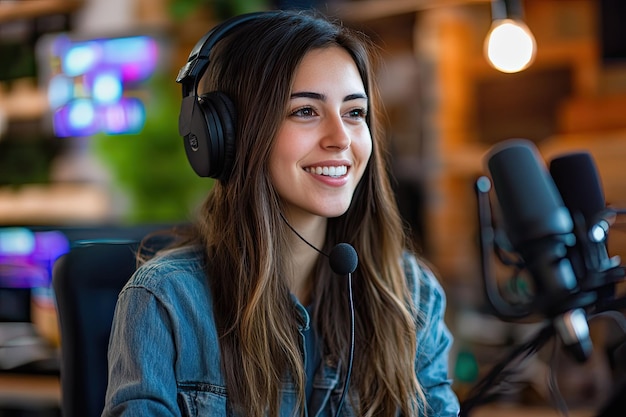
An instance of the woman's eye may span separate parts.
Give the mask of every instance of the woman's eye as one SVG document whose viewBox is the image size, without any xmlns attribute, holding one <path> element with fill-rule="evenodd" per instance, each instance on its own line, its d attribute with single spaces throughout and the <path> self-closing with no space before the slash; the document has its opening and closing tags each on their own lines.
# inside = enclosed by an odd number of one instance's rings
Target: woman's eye
<svg viewBox="0 0 626 417">
<path fill-rule="evenodd" d="M 309 107 L 304 107 L 297 109 L 290 114 L 290 116 L 303 117 L 311 117 L 315 116 L 315 112 L 313 108 Z"/>
<path fill-rule="evenodd" d="M 363 108 L 358 108 L 356 109 L 351 110 L 348 112 L 348 116 L 351 118 L 358 118 L 356 119 L 364 118 L 362 119 L 366 118 L 367 114 L 367 110 Z"/>
</svg>

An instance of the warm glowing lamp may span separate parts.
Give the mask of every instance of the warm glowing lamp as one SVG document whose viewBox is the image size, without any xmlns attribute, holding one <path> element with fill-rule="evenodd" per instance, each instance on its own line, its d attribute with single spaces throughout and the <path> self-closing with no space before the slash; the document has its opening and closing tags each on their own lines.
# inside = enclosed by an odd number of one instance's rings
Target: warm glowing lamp
<svg viewBox="0 0 626 417">
<path fill-rule="evenodd" d="M 524 70 L 533 62 L 536 51 L 536 43 L 533 35 L 521 18 L 521 4 L 516 0 L 493 0 L 492 5 L 492 25 L 485 41 L 485 54 L 489 63 L 498 70 L 507 73 L 512 73 Z"/>
</svg>

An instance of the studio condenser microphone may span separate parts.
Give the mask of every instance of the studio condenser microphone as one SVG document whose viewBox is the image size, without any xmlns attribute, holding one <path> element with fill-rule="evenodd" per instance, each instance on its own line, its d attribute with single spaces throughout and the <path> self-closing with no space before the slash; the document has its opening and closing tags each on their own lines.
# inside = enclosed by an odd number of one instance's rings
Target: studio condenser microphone
<svg viewBox="0 0 626 417">
<path fill-rule="evenodd" d="M 584 361 L 591 355 L 592 347 L 586 315 L 583 307 L 593 301 L 594 295 L 580 291 L 576 275 L 568 257 L 568 252 L 576 243 L 573 220 L 560 195 L 554 182 L 533 143 L 523 139 L 512 139 L 500 143 L 493 147 L 487 156 L 487 164 L 492 180 L 499 207 L 499 212 L 507 236 L 514 251 L 519 254 L 534 286 L 532 311 L 549 318 L 568 351 L 579 361 Z"/>
<path fill-rule="evenodd" d="M 577 239 L 576 245 L 572 249 L 569 258 L 575 270 L 580 287 L 584 290 L 595 291 L 599 299 L 604 300 L 615 296 L 615 284 L 624 277 L 624 272 L 620 265 L 620 256 L 609 257 L 607 244 L 609 228 L 615 220 L 616 215 L 615 211 L 607 208 L 599 173 L 591 155 L 586 152 L 571 152 L 556 157 L 550 161 L 550 172 L 566 206 L 569 210 L 574 222 Z"/>
</svg>

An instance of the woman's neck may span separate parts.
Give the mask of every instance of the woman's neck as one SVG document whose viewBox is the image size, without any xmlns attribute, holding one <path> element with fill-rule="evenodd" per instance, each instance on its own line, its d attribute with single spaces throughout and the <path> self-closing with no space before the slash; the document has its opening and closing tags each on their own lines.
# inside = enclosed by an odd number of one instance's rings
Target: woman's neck
<svg viewBox="0 0 626 417">
<path fill-rule="evenodd" d="M 310 217 L 306 219 L 291 219 L 287 218 L 288 223 L 296 231 L 290 239 L 293 258 L 292 261 L 293 274 L 290 282 L 290 288 L 292 292 L 304 306 L 309 304 L 313 285 L 313 277 L 314 268 L 319 256 L 322 256 L 319 252 L 310 246 L 311 245 L 319 250 L 323 247 L 326 231 L 326 227 L 327 219 L 320 217 Z"/>
</svg>

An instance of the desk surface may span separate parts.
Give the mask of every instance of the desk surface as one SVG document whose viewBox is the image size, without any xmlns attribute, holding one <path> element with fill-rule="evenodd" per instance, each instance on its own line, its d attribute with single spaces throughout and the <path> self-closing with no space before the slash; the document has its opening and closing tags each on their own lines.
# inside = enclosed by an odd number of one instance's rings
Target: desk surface
<svg viewBox="0 0 626 417">
<path fill-rule="evenodd" d="M 482 407 L 478 407 L 471 412 L 470 416 L 473 417 L 535 417 L 562 417 L 562 414 L 555 409 L 544 407 L 534 407 L 528 406 L 522 407 L 514 405 L 487 405 Z M 594 410 L 569 410 L 568 415 L 570 417 L 591 417 L 595 415 Z"/>
<path fill-rule="evenodd" d="M 44 375 L 0 373 L 0 404 L 8 405 L 25 404 L 31 406 L 60 407 L 61 401 L 61 390 L 59 377 L 55 375 Z M 471 412 L 471 417 L 560 417 L 561 415 L 557 410 L 544 407 L 521 407 L 514 405 L 486 405 L 478 408 Z M 593 410 L 569 410 L 569 417 L 592 417 L 594 414 Z"/>
<path fill-rule="evenodd" d="M 5 373 L 0 373 L 0 404 L 5 405 L 16 405 L 25 404 L 33 406 L 60 407 L 61 401 L 61 390 L 59 377 L 55 375 L 44 375 Z"/>
</svg>

